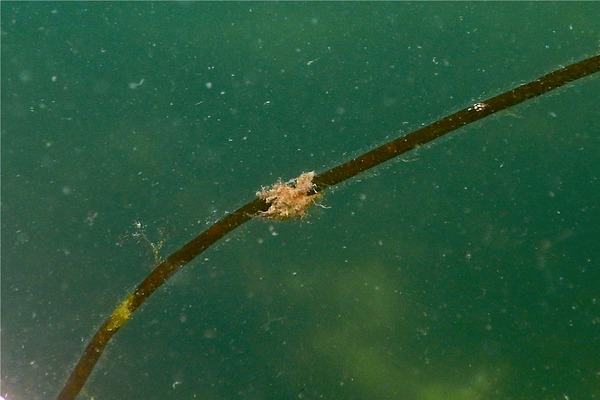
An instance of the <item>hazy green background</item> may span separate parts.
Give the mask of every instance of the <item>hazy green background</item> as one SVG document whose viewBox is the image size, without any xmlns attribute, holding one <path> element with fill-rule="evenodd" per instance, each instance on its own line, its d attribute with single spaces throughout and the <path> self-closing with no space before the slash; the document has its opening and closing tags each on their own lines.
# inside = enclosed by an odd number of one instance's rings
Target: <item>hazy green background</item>
<svg viewBox="0 0 600 400">
<path fill-rule="evenodd" d="M 309 170 L 321 171 L 416 127 L 564 65 L 599 52 L 600 5 L 583 3 L 2 3 L 2 394 L 13 400 L 54 398 L 90 336 L 123 297 L 149 272 L 154 262 L 150 246 L 138 234 L 155 243 L 165 240 L 160 252 L 164 257 L 218 218 L 251 199 L 258 188 Z M 600 397 L 600 77 L 595 76 L 464 129 L 327 193 L 322 204 L 305 221 L 285 223 L 251 222 L 191 264 L 151 298 L 111 343 L 80 398 L 109 399 L 591 399 Z"/>
</svg>

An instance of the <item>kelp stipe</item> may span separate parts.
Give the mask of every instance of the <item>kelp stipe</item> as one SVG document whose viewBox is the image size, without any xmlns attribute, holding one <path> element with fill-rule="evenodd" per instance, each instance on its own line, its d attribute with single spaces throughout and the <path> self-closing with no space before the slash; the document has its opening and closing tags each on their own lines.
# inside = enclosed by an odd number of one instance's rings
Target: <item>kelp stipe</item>
<svg viewBox="0 0 600 400">
<path fill-rule="evenodd" d="M 349 161 L 320 174 L 304 173 L 296 180 L 286 184 L 280 182 L 271 188 L 259 192 L 256 198 L 220 220 L 180 248 L 159 264 L 113 312 L 93 336 L 58 396 L 58 400 L 74 399 L 82 388 L 106 346 L 114 334 L 125 324 L 132 314 L 147 298 L 176 272 L 217 241 L 239 226 L 256 216 L 266 216 L 281 220 L 302 216 L 305 210 L 297 204 L 286 204 L 296 198 L 305 206 L 312 204 L 324 189 L 342 182 L 360 173 L 466 125 L 548 92 L 564 85 L 592 74 L 600 70 L 600 54 L 564 67 L 560 68 L 537 79 L 491 98 L 472 105 L 413 132 L 389 142 Z M 284 204 L 284 214 L 277 214 L 275 204 Z M 287 192 L 289 197 L 282 200 L 277 191 Z"/>
</svg>

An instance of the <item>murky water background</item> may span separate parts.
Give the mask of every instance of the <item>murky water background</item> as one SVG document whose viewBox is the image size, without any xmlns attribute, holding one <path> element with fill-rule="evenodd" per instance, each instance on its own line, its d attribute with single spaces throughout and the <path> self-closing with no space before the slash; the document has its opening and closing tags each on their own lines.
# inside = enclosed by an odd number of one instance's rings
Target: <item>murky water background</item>
<svg viewBox="0 0 600 400">
<path fill-rule="evenodd" d="M 165 256 L 226 213 L 249 201 L 260 187 L 311 170 L 322 171 L 387 140 L 554 69 L 598 52 L 600 30 L 595 3 L 308 3 L 2 3 L 2 394 L 10 400 L 54 398 L 94 330 L 155 264 L 151 243 Z M 461 130 L 326 193 L 323 204 L 302 221 L 282 223 L 252 221 L 200 257 L 152 297 L 115 337 L 84 390 L 81 399 L 284 399 L 591 399 L 600 397 L 600 271 L 600 143 L 599 78 L 595 76 Z"/>
</svg>

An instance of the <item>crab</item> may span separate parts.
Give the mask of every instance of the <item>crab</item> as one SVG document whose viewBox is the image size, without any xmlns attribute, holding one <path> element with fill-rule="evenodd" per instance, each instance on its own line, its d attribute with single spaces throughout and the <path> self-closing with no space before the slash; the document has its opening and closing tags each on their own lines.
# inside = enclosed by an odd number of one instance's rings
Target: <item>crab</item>
<svg viewBox="0 0 600 400">
<path fill-rule="evenodd" d="M 312 182 L 316 172 L 312 171 L 303 173 L 297 178 L 287 182 L 278 181 L 270 187 L 263 187 L 262 190 L 256 193 L 257 197 L 263 200 L 270 205 L 269 209 L 259 214 L 263 218 L 280 221 L 300 218 L 304 217 L 308 208 L 323 196 L 321 193 L 316 193 L 315 190 L 316 185 Z"/>
</svg>

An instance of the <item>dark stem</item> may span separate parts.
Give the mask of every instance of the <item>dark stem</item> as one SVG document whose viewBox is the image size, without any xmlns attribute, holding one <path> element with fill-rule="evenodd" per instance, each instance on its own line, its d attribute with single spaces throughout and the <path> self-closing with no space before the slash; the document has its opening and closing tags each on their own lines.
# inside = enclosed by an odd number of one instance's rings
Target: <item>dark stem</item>
<svg viewBox="0 0 600 400">
<path fill-rule="evenodd" d="M 317 192 L 346 180 L 360 173 L 466 125 L 545 93 L 600 70 L 600 54 L 551 72 L 535 80 L 454 113 L 413 132 L 398 138 L 316 176 L 313 181 L 316 185 Z M 59 400 L 70 400 L 75 398 L 85 383 L 106 346 L 114 334 L 122 327 L 132 314 L 148 297 L 174 274 L 217 241 L 239 226 L 251 219 L 261 211 L 266 211 L 270 206 L 261 199 L 255 199 L 218 221 L 172 254 L 157 266 L 115 310 L 109 318 L 105 321 L 92 338 L 57 398 Z"/>
</svg>

